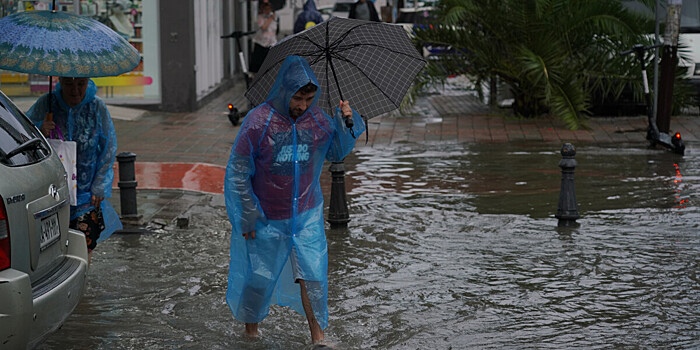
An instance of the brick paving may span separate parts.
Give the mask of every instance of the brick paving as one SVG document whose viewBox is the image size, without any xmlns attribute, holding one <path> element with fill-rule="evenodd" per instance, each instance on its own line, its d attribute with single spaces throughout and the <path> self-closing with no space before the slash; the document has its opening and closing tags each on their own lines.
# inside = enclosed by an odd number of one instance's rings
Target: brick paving
<svg viewBox="0 0 700 350">
<path fill-rule="evenodd" d="M 567 129 L 564 123 L 553 118 L 519 119 L 503 109 L 492 110 L 472 95 L 454 96 L 433 95 L 420 97 L 411 109 L 402 113 L 394 112 L 368 120 L 368 141 L 365 145 L 364 135 L 356 147 L 377 147 L 400 143 L 448 142 L 453 143 L 491 143 L 518 142 L 573 143 L 577 145 L 591 143 L 609 144 L 616 143 L 646 143 L 646 118 L 642 116 L 634 117 L 592 117 L 588 119 L 586 129 L 572 131 Z M 196 112 L 182 113 L 147 112 L 132 120 L 124 119 L 114 120 L 118 138 L 118 152 L 132 152 L 137 154 L 137 162 L 163 162 L 206 163 L 224 166 L 228 160 L 230 150 L 239 128 L 231 124 L 227 117 L 227 104 L 231 102 L 243 111 L 247 106 L 243 94 L 246 86 L 239 83 L 216 98 Z M 674 116 L 671 123 L 673 131 L 681 132 L 683 138 L 689 146 L 700 141 L 700 116 Z"/>
</svg>

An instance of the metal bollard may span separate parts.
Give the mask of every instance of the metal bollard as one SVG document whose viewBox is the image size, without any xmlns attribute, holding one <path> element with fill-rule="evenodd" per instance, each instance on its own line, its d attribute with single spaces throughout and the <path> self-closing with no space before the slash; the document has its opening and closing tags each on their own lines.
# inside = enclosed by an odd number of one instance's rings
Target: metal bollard
<svg viewBox="0 0 700 350">
<path fill-rule="evenodd" d="M 332 178 L 330 202 L 328 220 L 332 227 L 346 227 L 348 222 L 350 221 L 346 197 L 346 193 L 344 179 L 344 162 L 333 162 L 329 168 Z"/>
<path fill-rule="evenodd" d="M 138 219 L 140 216 L 137 211 L 136 189 L 137 185 L 137 181 L 135 181 L 135 168 L 134 164 L 136 156 L 134 153 L 128 152 L 123 152 L 115 156 L 119 164 L 119 179 L 118 186 L 120 190 L 121 216 L 126 219 Z"/>
<path fill-rule="evenodd" d="M 579 225 L 576 221 L 579 217 L 577 204 L 574 185 L 574 171 L 578 163 L 574 159 L 576 152 L 575 147 L 570 143 L 565 143 L 562 147 L 561 151 L 562 159 L 558 165 L 562 170 L 562 176 L 560 194 L 557 212 L 555 217 L 559 219 L 558 223 L 558 227 L 578 227 Z"/>
</svg>

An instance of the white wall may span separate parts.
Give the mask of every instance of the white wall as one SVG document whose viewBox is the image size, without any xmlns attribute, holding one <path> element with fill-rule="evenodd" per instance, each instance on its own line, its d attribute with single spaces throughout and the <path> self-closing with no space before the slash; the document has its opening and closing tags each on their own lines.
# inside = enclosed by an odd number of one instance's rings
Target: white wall
<svg viewBox="0 0 700 350">
<path fill-rule="evenodd" d="M 159 46 L 160 31 L 158 1 L 142 1 L 142 22 L 146 22 L 149 24 L 142 27 L 143 49 L 143 65 L 144 67 L 143 76 L 152 78 L 152 85 L 144 85 L 144 99 L 160 99 L 161 95 L 160 66 L 160 44 Z"/>
<path fill-rule="evenodd" d="M 219 84 L 221 83 L 224 77 L 223 52 L 223 41 L 220 37 L 224 31 L 221 13 L 223 9 L 222 4 L 220 0 L 199 0 L 194 2 L 195 53 L 195 68 L 197 101 L 205 96 Z"/>
</svg>

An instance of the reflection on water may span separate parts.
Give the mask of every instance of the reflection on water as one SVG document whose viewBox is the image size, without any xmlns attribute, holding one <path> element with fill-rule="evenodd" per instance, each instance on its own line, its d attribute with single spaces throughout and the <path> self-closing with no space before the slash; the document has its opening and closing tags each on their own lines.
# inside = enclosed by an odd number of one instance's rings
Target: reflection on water
<svg viewBox="0 0 700 350">
<path fill-rule="evenodd" d="M 328 339 L 342 349 L 553 348 L 571 347 L 700 348 L 700 205 L 700 159 L 691 146 L 683 159 L 664 151 L 597 147 L 578 147 L 575 180 L 581 226 L 573 230 L 558 230 L 555 215 L 560 186 L 559 149 L 540 145 L 405 145 L 378 149 L 360 148 L 346 162 L 351 219 L 348 229 L 329 229 L 329 297 L 330 325 L 326 332 Z M 242 337 L 242 325 L 234 321 L 225 303 L 229 229 L 221 196 L 207 195 L 208 200 L 195 208 L 189 230 L 163 230 L 153 234 L 113 236 L 97 248 L 85 297 L 70 320 L 41 347 L 47 349 L 77 348 L 158 349 L 302 349 L 310 347 L 304 318 L 284 308 L 275 307 L 261 325 L 262 339 L 253 342 Z"/>
</svg>

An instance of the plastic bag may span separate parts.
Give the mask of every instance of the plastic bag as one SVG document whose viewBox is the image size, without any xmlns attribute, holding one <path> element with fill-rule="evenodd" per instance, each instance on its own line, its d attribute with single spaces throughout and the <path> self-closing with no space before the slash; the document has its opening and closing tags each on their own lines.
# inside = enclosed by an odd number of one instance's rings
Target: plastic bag
<svg viewBox="0 0 700 350">
<path fill-rule="evenodd" d="M 62 163 L 66 172 L 69 191 L 70 203 L 73 206 L 77 205 L 77 167 L 76 163 L 77 155 L 77 144 L 73 141 L 65 141 L 62 134 L 58 128 L 58 133 L 52 133 L 52 136 L 56 134 L 61 138 L 52 138 L 48 139 L 49 144 L 55 151 Z"/>
</svg>

